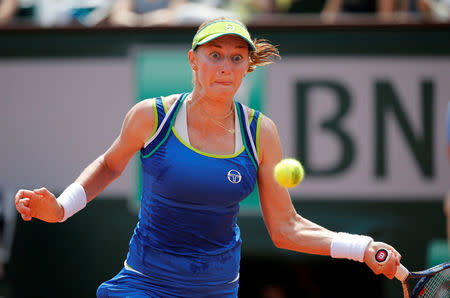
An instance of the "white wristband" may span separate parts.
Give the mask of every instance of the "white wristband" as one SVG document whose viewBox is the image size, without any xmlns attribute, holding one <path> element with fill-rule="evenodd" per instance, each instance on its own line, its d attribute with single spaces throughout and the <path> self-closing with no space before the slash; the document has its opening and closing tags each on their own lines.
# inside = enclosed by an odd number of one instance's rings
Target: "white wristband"
<svg viewBox="0 0 450 298">
<path fill-rule="evenodd" d="M 330 250 L 331 257 L 336 258 L 344 258 L 361 262 L 363 262 L 364 258 L 364 254 L 367 247 L 373 240 L 371 237 L 361 235 L 357 235 L 345 233 L 340 232 L 333 238 Z"/>
<path fill-rule="evenodd" d="M 63 193 L 56 200 L 63 206 L 64 210 L 64 218 L 59 222 L 63 222 L 76 213 L 81 210 L 85 207 L 87 203 L 87 199 L 86 194 L 84 189 L 81 185 L 77 183 L 73 183 L 65 189 Z"/>
</svg>

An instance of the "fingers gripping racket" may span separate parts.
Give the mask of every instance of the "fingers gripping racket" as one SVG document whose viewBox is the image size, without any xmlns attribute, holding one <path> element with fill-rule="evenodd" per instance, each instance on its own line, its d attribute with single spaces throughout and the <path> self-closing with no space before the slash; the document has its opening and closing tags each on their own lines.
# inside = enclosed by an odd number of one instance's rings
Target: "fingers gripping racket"
<svg viewBox="0 0 450 298">
<path fill-rule="evenodd" d="M 401 264 L 399 266 L 395 275 L 396 278 L 401 281 L 404 295 L 405 298 L 426 298 L 430 297 L 439 298 L 450 297 L 450 263 L 446 262 L 425 270 L 416 272 L 411 272 Z M 381 249 L 377 251 L 375 256 L 377 263 L 383 264 L 388 261 L 390 256 L 387 250 Z M 411 279 L 420 279 L 411 292 L 408 281 Z"/>
</svg>

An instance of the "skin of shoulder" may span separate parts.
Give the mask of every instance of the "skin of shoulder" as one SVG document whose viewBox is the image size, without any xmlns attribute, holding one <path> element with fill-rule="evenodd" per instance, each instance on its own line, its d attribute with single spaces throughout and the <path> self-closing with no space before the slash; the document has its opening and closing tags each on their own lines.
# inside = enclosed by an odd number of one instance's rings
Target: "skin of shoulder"
<svg viewBox="0 0 450 298">
<path fill-rule="evenodd" d="M 123 123 L 121 134 L 120 138 L 124 138 L 135 144 L 136 148 L 141 148 L 149 136 L 155 126 L 154 99 L 147 99 L 137 103 L 131 108 L 127 114 Z"/>
<path fill-rule="evenodd" d="M 134 106 L 127 114 L 125 118 L 123 126 L 121 135 L 139 147 L 138 149 L 142 148 L 146 141 L 150 138 L 155 126 L 155 114 L 154 110 L 155 100 L 152 98 L 141 101 Z M 168 110 L 175 102 L 179 95 L 173 94 L 162 98 L 163 102 Z"/>
<path fill-rule="evenodd" d="M 119 137 L 114 142 L 104 155 L 104 159 L 108 167 L 115 172 L 121 173 L 132 156 L 137 152 L 144 147 L 146 141 L 150 138 L 155 126 L 155 101 L 153 98 L 140 101 L 131 108 L 126 115 L 122 125 L 122 128 Z M 166 107 L 170 108 L 174 101 L 173 98 L 176 98 L 176 94 L 163 98 Z"/>
<path fill-rule="evenodd" d="M 282 157 L 282 150 L 277 129 L 275 123 L 268 117 L 263 114 L 260 123 L 260 135 L 259 139 L 260 151 L 260 157 L 261 165 L 274 165 L 280 161 Z"/>
</svg>

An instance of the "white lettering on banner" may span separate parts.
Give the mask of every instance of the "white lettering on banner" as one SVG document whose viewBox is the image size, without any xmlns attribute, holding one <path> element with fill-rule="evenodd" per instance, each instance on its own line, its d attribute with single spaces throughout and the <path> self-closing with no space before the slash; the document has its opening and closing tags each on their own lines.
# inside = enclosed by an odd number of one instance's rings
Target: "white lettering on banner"
<svg viewBox="0 0 450 298">
<path fill-rule="evenodd" d="M 312 196 L 343 199 L 361 198 L 361 196 L 407 199 L 430 197 L 441 199 L 450 188 L 450 162 L 447 158 L 445 130 L 447 104 L 450 98 L 450 58 L 431 59 L 426 57 L 402 58 L 350 58 L 318 57 L 293 58 L 287 57 L 267 69 L 266 112 L 277 125 L 286 157 L 306 158 L 302 161 L 306 167 L 305 179 L 300 186 L 291 190 L 292 197 Z"/>
</svg>

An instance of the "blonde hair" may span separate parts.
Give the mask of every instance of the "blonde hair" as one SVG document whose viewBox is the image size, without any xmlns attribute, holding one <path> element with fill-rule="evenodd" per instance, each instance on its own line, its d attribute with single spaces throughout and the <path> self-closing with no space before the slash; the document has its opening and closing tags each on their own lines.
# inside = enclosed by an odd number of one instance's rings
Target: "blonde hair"
<svg viewBox="0 0 450 298">
<path fill-rule="evenodd" d="M 277 46 L 271 44 L 268 40 L 264 39 L 254 39 L 253 42 L 255 46 L 256 50 L 250 49 L 249 55 L 250 60 L 249 65 L 247 72 L 253 72 L 257 66 L 264 66 L 273 63 L 275 58 L 281 59 Z M 202 23 L 198 28 L 197 33 L 203 28 L 213 22 L 220 20 L 229 20 L 240 23 L 245 29 L 246 27 L 242 22 L 234 18 L 222 17 L 210 19 Z"/>
</svg>

